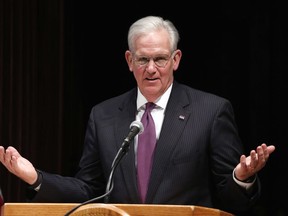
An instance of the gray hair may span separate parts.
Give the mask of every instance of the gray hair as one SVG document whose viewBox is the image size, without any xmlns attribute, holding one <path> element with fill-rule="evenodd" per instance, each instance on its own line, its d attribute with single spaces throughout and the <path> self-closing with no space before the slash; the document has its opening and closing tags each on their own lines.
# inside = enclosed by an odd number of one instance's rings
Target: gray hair
<svg viewBox="0 0 288 216">
<path fill-rule="evenodd" d="M 134 50 L 134 43 L 137 38 L 150 32 L 163 29 L 167 31 L 169 35 L 170 41 L 170 46 L 171 52 L 175 51 L 177 48 L 178 43 L 180 38 L 179 35 L 178 31 L 172 22 L 168 20 L 164 20 L 162 17 L 154 16 L 148 16 L 138 20 L 131 25 L 128 32 L 128 46 L 130 51 L 133 52 Z"/>
</svg>

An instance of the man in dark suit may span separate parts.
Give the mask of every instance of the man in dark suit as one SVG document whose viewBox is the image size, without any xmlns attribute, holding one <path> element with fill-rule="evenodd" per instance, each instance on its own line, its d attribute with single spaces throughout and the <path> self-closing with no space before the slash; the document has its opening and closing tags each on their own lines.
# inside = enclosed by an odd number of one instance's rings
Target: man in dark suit
<svg viewBox="0 0 288 216">
<path fill-rule="evenodd" d="M 31 199 L 35 202 L 83 202 L 104 194 L 111 170 L 111 165 L 124 139 L 128 133 L 131 122 L 140 120 L 144 112 L 147 102 L 153 102 L 155 107 L 151 112 L 154 124 L 157 142 L 152 156 L 152 163 L 150 179 L 144 200 L 140 200 L 137 166 L 141 163 L 137 154 L 141 134 L 135 136 L 130 144 L 130 150 L 121 161 L 113 176 L 112 191 L 107 202 L 116 203 L 178 204 L 185 205 L 195 205 L 218 208 L 234 213 L 246 211 L 256 202 L 260 195 L 260 182 L 257 174 L 265 165 L 270 155 L 276 148 L 272 145 L 261 144 L 246 157 L 237 130 L 232 107 L 229 101 L 221 97 L 186 86 L 175 81 L 173 74 L 178 68 L 182 53 L 177 47 L 179 39 L 178 31 L 172 23 L 159 17 L 149 16 L 135 22 L 129 29 L 128 40 L 129 49 L 125 53 L 127 63 L 137 82 L 137 87 L 119 96 L 107 100 L 93 107 L 88 123 L 84 145 L 83 154 L 79 164 L 79 170 L 74 177 L 66 177 L 38 170 L 14 148 L 9 146 L 6 150 L 0 146 L 0 160 L 8 170 L 29 184 L 34 193 Z"/>
</svg>

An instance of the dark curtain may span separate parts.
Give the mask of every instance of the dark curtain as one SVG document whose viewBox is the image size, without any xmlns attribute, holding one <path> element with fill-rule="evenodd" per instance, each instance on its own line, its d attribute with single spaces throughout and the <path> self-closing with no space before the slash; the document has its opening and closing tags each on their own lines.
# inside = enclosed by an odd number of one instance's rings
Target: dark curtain
<svg viewBox="0 0 288 216">
<path fill-rule="evenodd" d="M 64 15 L 66 11 L 62 0 L 33 0 L 25 1 L 1 0 L 0 7 L 0 48 L 0 145 L 6 146 L 11 145 L 18 149 L 23 156 L 27 158 L 39 168 L 53 172 L 62 173 L 71 173 L 71 169 L 76 166 L 78 154 L 81 149 L 82 136 L 81 109 L 79 105 L 79 98 L 76 91 L 73 68 L 71 64 L 73 57 L 71 53 L 71 25 Z M 5 201 L 25 201 L 25 184 L 5 171 L 1 165 L 0 174 L 0 181 Z"/>
<path fill-rule="evenodd" d="M 127 31 L 132 22 L 145 15 L 159 15 L 171 20 L 178 27 L 181 37 L 179 47 L 183 52 L 183 58 L 179 69 L 175 74 L 176 79 L 191 86 L 228 98 L 233 104 L 240 134 L 248 153 L 260 143 L 274 144 L 277 148 L 265 168 L 259 173 L 262 183 L 262 196 L 256 207 L 251 210 L 251 215 L 271 215 L 280 216 L 288 214 L 285 199 L 287 192 L 285 172 L 287 148 L 285 136 L 288 131 L 287 122 L 287 74 L 288 69 L 287 40 L 287 14 L 285 6 L 275 1 L 245 2 L 222 1 L 179 3 L 172 4 L 165 2 L 138 4 L 134 4 L 102 2 L 101 6 L 96 2 L 53 0 L 34 0 L 26 1 L 0 0 L 0 145 L 6 146 L 13 145 L 38 168 L 55 173 L 66 175 L 74 175 L 81 152 L 85 128 L 90 110 L 94 104 L 123 92 L 135 85 L 132 75 L 128 70 L 123 54 L 127 48 Z M 7 202 L 25 201 L 25 184 L 0 166 L 0 183 L 4 197 Z M 113 12 L 113 8 L 123 8 L 117 13 Z"/>
</svg>

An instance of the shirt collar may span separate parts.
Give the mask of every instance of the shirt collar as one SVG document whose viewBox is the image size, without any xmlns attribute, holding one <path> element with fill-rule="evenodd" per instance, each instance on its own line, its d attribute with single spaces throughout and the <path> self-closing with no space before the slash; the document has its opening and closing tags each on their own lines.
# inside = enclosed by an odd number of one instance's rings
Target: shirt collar
<svg viewBox="0 0 288 216">
<path fill-rule="evenodd" d="M 169 97 L 171 93 L 173 82 L 169 87 L 165 92 L 165 93 L 158 98 L 154 103 L 156 104 L 156 107 L 161 107 L 159 108 L 165 109 L 167 105 Z M 137 102 L 137 110 L 139 110 L 145 104 L 148 102 L 146 98 L 144 97 L 138 87 Z"/>
</svg>

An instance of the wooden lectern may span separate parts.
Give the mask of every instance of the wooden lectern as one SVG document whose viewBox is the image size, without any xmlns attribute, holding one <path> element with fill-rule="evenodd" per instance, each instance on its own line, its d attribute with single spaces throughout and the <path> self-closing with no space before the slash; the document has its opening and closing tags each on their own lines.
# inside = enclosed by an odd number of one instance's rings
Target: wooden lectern
<svg viewBox="0 0 288 216">
<path fill-rule="evenodd" d="M 173 216 L 177 215 L 184 216 L 234 216 L 227 212 L 216 209 L 197 206 L 179 205 L 157 205 L 135 204 L 88 204 L 80 207 L 70 214 L 70 216 L 95 216 L 99 215 L 103 216 L 107 215 L 112 216 Z M 73 208 L 79 204 L 76 203 L 5 203 L 1 209 L 1 216 L 63 216 Z"/>
</svg>

